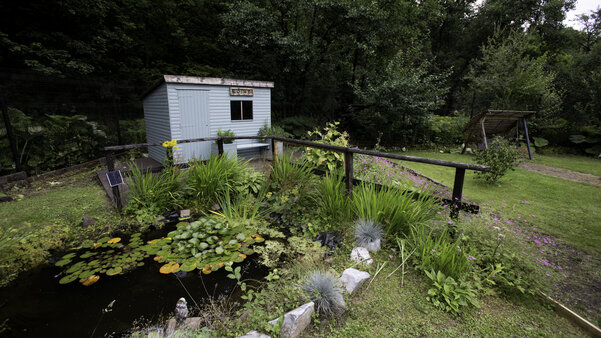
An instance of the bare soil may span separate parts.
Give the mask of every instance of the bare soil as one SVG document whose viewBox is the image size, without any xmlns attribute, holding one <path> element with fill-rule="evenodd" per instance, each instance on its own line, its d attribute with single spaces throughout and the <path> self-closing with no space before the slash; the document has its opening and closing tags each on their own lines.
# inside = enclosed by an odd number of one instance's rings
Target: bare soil
<svg viewBox="0 0 601 338">
<path fill-rule="evenodd" d="M 556 177 L 568 180 L 597 186 L 601 186 L 601 177 L 590 174 L 582 173 L 562 168 L 555 167 L 538 164 L 527 161 L 524 161 L 519 164 L 520 168 L 535 172 L 542 174 Z"/>
</svg>

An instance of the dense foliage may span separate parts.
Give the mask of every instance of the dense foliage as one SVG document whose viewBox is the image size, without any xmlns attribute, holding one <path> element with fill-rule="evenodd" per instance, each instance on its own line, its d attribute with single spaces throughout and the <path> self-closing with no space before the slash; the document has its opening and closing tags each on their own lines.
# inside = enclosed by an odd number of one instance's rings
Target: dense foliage
<svg viewBox="0 0 601 338">
<path fill-rule="evenodd" d="M 574 7 L 574 0 L 504 1 L 499 0 L 448 2 L 426 1 L 298 1 L 266 2 L 250 0 L 135 1 L 96 1 L 93 6 L 78 1 L 50 2 L 37 0 L 25 3 L 6 1 L 0 5 L 0 45 L 4 52 L 0 59 L 1 75 L 12 81 L 3 81 L 2 88 L 9 96 L 8 105 L 21 110 L 34 121 L 32 127 L 40 125 L 45 115 L 85 115 L 91 120 L 104 119 L 108 112 L 100 110 L 98 103 L 108 101 L 111 113 L 140 117 L 139 92 L 153 83 L 161 73 L 274 80 L 273 97 L 273 120 L 296 137 L 302 137 L 319 122 L 339 120 L 356 144 L 374 145 L 378 139 L 385 145 L 400 145 L 460 142 L 456 135 L 449 133 L 441 138 L 436 132 L 436 116 L 459 116 L 467 118 L 487 108 L 532 109 L 540 112 L 532 123 L 531 134 L 551 141 L 551 145 L 574 146 L 596 154 L 601 133 L 601 28 L 599 10 L 580 16 L 581 31 L 563 25 L 566 12 Z M 63 151 L 73 144 L 96 150 L 104 143 L 96 138 L 104 128 L 100 127 L 71 137 Z M 64 164 L 52 159 L 40 167 L 21 139 L 17 148 L 27 166 L 43 170 L 80 160 L 79 154 L 69 157 Z M 98 90 L 72 91 L 81 79 L 107 84 Z M 42 84 L 12 75 L 24 71 L 51 77 Z M 50 142 L 59 145 L 64 141 L 59 134 L 50 136 Z M 571 135 L 582 135 L 587 144 L 572 142 Z M 53 79 L 71 80 L 53 89 Z M 122 131 L 121 140 L 140 137 Z M 14 110 L 11 117 L 19 125 L 20 118 Z M 7 142 L 3 140 L 3 154 L 9 154 Z M 111 126 L 110 142 L 115 143 L 116 136 Z M 83 160 L 95 156 L 86 149 Z M 77 99 L 88 104 L 72 104 Z"/>
</svg>

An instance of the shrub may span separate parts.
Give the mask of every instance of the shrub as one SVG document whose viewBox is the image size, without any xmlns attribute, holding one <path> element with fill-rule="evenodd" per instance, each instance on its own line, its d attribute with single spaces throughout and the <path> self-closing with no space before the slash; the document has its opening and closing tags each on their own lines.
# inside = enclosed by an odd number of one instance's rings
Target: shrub
<svg viewBox="0 0 601 338">
<path fill-rule="evenodd" d="M 329 226 L 323 228 L 322 231 L 338 231 L 350 219 L 350 201 L 345 192 L 345 186 L 340 173 L 332 172 L 334 173 L 326 173 L 326 176 L 321 179 L 318 188 L 317 199 L 320 217 L 327 223 L 329 223 Z"/>
<path fill-rule="evenodd" d="M 274 125 L 270 126 L 267 125 L 267 122 L 265 122 L 264 126 L 259 129 L 257 136 L 275 136 L 289 138 L 293 136 L 293 135 L 287 132 L 282 128 Z"/>
<path fill-rule="evenodd" d="M 328 272 L 315 271 L 310 273 L 306 280 L 302 285 L 302 289 L 306 292 L 312 301 L 315 302 L 316 308 L 318 312 L 327 315 L 337 314 L 343 311 L 346 305 L 345 302 L 342 289 L 337 284 L 337 280 L 335 276 Z"/>
<path fill-rule="evenodd" d="M 270 179 L 272 183 L 272 187 L 276 190 L 304 183 L 310 180 L 313 175 L 311 166 L 304 160 L 295 160 L 292 152 L 286 152 L 281 156 L 279 156 L 272 162 Z M 277 187 L 273 185 L 277 185 Z"/>
<path fill-rule="evenodd" d="M 477 172 L 478 177 L 482 178 L 487 182 L 492 184 L 498 182 L 499 179 L 505 175 L 508 170 L 515 170 L 515 162 L 518 157 L 517 151 L 512 148 L 507 141 L 495 136 L 494 141 L 489 144 L 489 148 L 476 154 L 476 162 L 490 167 L 490 172 Z"/>
<path fill-rule="evenodd" d="M 371 251 L 376 251 L 374 247 L 378 241 L 382 241 L 383 231 L 381 226 L 372 220 L 366 220 L 360 219 L 355 222 L 355 237 L 357 246 L 366 248 Z"/>
<path fill-rule="evenodd" d="M 332 171 L 344 168 L 344 156 L 342 153 L 324 150 L 316 148 L 307 147 L 303 155 L 307 162 L 319 169 Z M 312 131 L 308 132 L 309 136 L 316 136 L 320 138 L 314 142 L 329 144 L 343 147 L 347 147 L 349 144 L 347 131 L 341 132 L 337 130 L 339 122 L 328 123 L 323 130 L 316 128 Z"/>
<path fill-rule="evenodd" d="M 222 131 L 219 127 L 217 135 L 220 137 L 234 137 L 235 135 L 235 133 L 231 130 Z M 222 141 L 225 144 L 231 144 L 235 141 L 232 139 L 226 139 Z"/>
<path fill-rule="evenodd" d="M 412 227 L 410 237 L 411 244 L 415 251 L 414 255 L 417 266 L 425 271 L 433 270 L 441 272 L 458 280 L 464 277 L 471 270 L 471 265 L 466 251 L 467 249 L 459 239 L 455 241 L 450 238 L 446 229 L 437 234 L 433 231 L 429 230 L 425 225 L 416 225 Z"/>
<path fill-rule="evenodd" d="M 375 185 L 363 183 L 353 191 L 352 205 L 356 216 L 362 219 L 370 219 L 383 225 L 387 234 L 397 235 L 409 233 L 411 224 L 421 223 L 432 218 L 436 210 L 436 200 L 424 193 L 416 195 L 405 190 L 398 189 L 394 187 L 385 186 L 378 189 Z"/>
<path fill-rule="evenodd" d="M 435 144 L 444 145 L 452 145 L 461 144 L 464 140 L 463 130 L 469 119 L 467 116 L 448 116 L 430 115 L 428 119 L 428 141 L 429 141 Z"/>
<path fill-rule="evenodd" d="M 451 276 L 446 276 L 440 271 L 436 272 L 432 269 L 430 272 L 426 271 L 426 273 L 432 282 L 433 287 L 428 290 L 427 300 L 431 301 L 438 308 L 456 315 L 460 313 L 471 304 L 477 307 L 479 306 L 476 297 L 476 293 L 469 282 L 465 282 L 457 283 Z"/>
<path fill-rule="evenodd" d="M 211 207 L 218 202 L 218 198 L 224 196 L 226 192 L 234 193 L 239 187 L 244 185 L 243 179 L 248 170 L 244 162 L 236 158 L 231 158 L 227 156 L 218 156 L 213 153 L 207 161 L 191 160 L 187 175 L 187 189 L 199 208 L 204 209 Z"/>
<path fill-rule="evenodd" d="M 129 193 L 128 198 L 128 204 L 126 208 L 126 213 L 135 214 L 139 223 L 145 225 L 154 223 L 157 215 L 161 214 L 166 211 L 181 207 L 183 202 L 182 185 L 180 181 L 181 171 L 176 167 L 167 167 L 157 175 L 148 170 L 141 170 L 135 164 L 131 164 L 132 169 L 128 174 L 129 179 L 128 182 Z"/>
</svg>

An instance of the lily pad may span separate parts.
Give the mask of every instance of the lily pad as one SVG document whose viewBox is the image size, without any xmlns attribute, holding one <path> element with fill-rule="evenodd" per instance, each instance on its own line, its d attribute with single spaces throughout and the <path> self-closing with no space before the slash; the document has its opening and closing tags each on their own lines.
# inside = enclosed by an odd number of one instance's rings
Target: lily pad
<svg viewBox="0 0 601 338">
<path fill-rule="evenodd" d="M 193 260 L 187 260 L 182 264 L 180 268 L 182 271 L 189 272 L 195 269 L 196 269 L 196 262 Z"/>
<path fill-rule="evenodd" d="M 74 258 L 76 255 L 76 253 L 74 252 L 67 254 L 62 257 L 62 260 Z"/>
<path fill-rule="evenodd" d="M 100 277 L 96 275 L 92 275 L 90 276 L 81 282 L 84 286 L 88 286 L 93 284 L 97 282 L 98 281 Z"/>
<path fill-rule="evenodd" d="M 113 276 L 119 274 L 123 271 L 121 267 L 115 267 L 106 271 L 106 274 L 109 276 Z"/>
<path fill-rule="evenodd" d="M 71 263 L 71 259 L 63 259 L 55 263 L 56 266 L 61 267 L 66 265 L 70 263 Z"/>
<path fill-rule="evenodd" d="M 177 272 L 180 268 L 180 265 L 177 263 L 173 262 L 169 262 L 161 267 L 159 271 L 163 274 L 168 274 Z"/>
<path fill-rule="evenodd" d="M 65 276 L 59 280 L 59 284 L 66 284 L 70 283 L 74 281 L 78 278 L 78 275 L 76 274 L 70 274 Z"/>
<path fill-rule="evenodd" d="M 121 241 L 121 238 L 120 237 L 116 237 L 114 238 L 113 238 L 107 241 L 108 244 L 113 244 L 117 243 Z"/>
</svg>

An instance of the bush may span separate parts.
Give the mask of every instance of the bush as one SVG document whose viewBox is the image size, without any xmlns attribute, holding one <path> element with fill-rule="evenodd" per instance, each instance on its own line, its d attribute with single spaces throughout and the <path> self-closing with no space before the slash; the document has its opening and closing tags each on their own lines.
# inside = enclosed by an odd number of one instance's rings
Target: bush
<svg viewBox="0 0 601 338">
<path fill-rule="evenodd" d="M 451 239 L 446 229 L 438 233 L 430 230 L 423 224 L 412 226 L 410 237 L 411 245 L 415 250 L 414 260 L 419 268 L 425 271 L 431 271 L 429 270 L 439 271 L 458 280 L 462 279 L 471 269 L 471 265 L 469 260 L 468 249 L 464 245 L 460 239 L 455 241 Z"/>
<path fill-rule="evenodd" d="M 213 153 L 207 161 L 191 160 L 187 174 L 187 189 L 189 193 L 195 201 L 197 206 L 201 210 L 207 209 L 217 203 L 219 198 L 225 196 L 226 191 L 234 195 L 245 183 L 243 180 L 248 171 L 246 164 L 237 158 L 231 158 L 227 156 L 219 156 Z"/>
<path fill-rule="evenodd" d="M 424 193 L 421 194 L 417 197 L 408 191 L 385 186 L 378 190 L 374 184 L 363 184 L 354 189 L 352 203 L 355 214 L 358 218 L 365 219 L 370 219 L 383 225 L 386 231 L 390 235 L 399 235 L 409 233 L 411 225 L 424 222 L 432 218 L 436 210 L 436 200 Z"/>
<path fill-rule="evenodd" d="M 180 181 L 181 171 L 176 167 L 168 167 L 158 174 L 154 174 L 149 170 L 141 170 L 135 164 L 131 164 L 132 169 L 128 175 L 129 176 L 128 185 L 129 189 L 128 202 L 125 212 L 130 214 L 134 214 L 139 223 L 145 225 L 153 224 L 156 220 L 156 216 L 176 208 L 180 208 L 183 202 L 182 185 Z"/>
<path fill-rule="evenodd" d="M 311 164 L 316 168 L 323 170 L 327 170 L 332 171 L 344 168 L 344 155 L 339 152 L 329 151 L 311 147 L 307 147 L 303 155 L 307 162 Z M 312 131 L 308 132 L 309 136 L 315 137 L 316 136 L 320 138 L 314 142 L 322 143 L 344 147 L 348 147 L 349 143 L 348 138 L 349 137 L 347 132 L 341 132 L 337 130 L 339 122 L 332 123 L 328 123 L 326 127 L 321 130 L 317 127 Z"/>
<path fill-rule="evenodd" d="M 345 192 L 345 185 L 342 179 L 342 174 L 333 172 L 335 173 L 327 173 L 326 176 L 321 179 L 318 187 L 317 200 L 320 217 L 329 225 L 321 229 L 321 231 L 340 231 L 350 217 L 350 201 Z"/>
<path fill-rule="evenodd" d="M 454 145 L 461 144 L 464 140 L 463 130 L 469 119 L 467 116 L 446 116 L 430 115 L 428 121 L 428 141 L 435 144 L 442 145 Z"/>
<path fill-rule="evenodd" d="M 220 129 L 218 129 L 218 131 L 217 135 L 220 137 L 234 137 L 235 135 L 235 134 L 232 130 L 228 130 L 224 131 Z M 234 140 L 232 139 L 227 139 L 223 140 L 224 145 L 225 144 L 230 144 L 234 143 Z"/>
<path fill-rule="evenodd" d="M 476 162 L 490 167 L 490 172 L 477 172 L 477 177 L 484 179 L 487 182 L 492 184 L 498 182 L 499 179 L 505 175 L 508 170 L 515 170 L 515 162 L 518 157 L 518 152 L 510 146 L 507 141 L 499 137 L 495 137 L 493 141 L 489 144 L 489 148 L 479 152 L 476 155 Z"/>
<path fill-rule="evenodd" d="M 315 271 L 310 273 L 305 282 L 303 283 L 302 288 L 316 305 L 317 312 L 327 315 L 341 313 L 345 307 L 345 302 L 342 289 L 337 284 L 337 278 L 332 274 L 328 272 Z"/>
<path fill-rule="evenodd" d="M 433 303 L 438 308 L 456 315 L 462 312 L 470 304 L 477 307 L 479 306 L 476 298 L 476 294 L 469 282 L 465 282 L 457 283 L 451 276 L 445 276 L 442 272 L 431 270 L 430 272 L 426 271 L 426 273 L 432 282 L 433 287 L 429 289 L 427 299 Z"/>
</svg>

